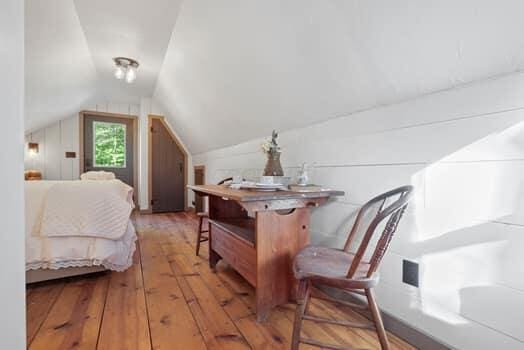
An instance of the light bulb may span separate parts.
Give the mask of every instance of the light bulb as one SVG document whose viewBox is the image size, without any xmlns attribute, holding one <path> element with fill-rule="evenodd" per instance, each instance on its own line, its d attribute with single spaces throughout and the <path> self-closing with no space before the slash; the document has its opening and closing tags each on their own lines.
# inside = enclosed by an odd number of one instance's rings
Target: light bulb
<svg viewBox="0 0 524 350">
<path fill-rule="evenodd" d="M 119 79 L 123 79 L 126 74 L 125 69 L 123 66 L 119 65 L 117 65 L 114 74 L 115 78 L 121 80 Z"/>
<path fill-rule="evenodd" d="M 136 78 L 136 68 L 130 65 L 130 66 L 127 67 L 126 78 L 126 82 L 129 83 L 133 83 Z"/>
</svg>

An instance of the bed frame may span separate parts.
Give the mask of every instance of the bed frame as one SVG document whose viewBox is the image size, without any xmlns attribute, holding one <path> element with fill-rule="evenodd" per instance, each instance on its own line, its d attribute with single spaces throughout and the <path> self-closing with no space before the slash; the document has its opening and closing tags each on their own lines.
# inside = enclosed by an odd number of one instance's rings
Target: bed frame
<svg viewBox="0 0 524 350">
<path fill-rule="evenodd" d="M 57 269 L 44 269 L 32 270 L 26 271 L 26 284 L 27 284 L 45 281 L 63 278 L 99 272 L 108 270 L 102 266 L 89 266 L 87 267 L 73 267 Z"/>
</svg>

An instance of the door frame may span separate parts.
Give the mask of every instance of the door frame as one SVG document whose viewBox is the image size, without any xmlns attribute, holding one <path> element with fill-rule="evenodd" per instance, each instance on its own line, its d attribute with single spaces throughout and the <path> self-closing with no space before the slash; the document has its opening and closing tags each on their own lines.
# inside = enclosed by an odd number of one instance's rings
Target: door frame
<svg viewBox="0 0 524 350">
<path fill-rule="evenodd" d="M 183 192 L 184 196 L 184 211 L 188 211 L 188 191 L 187 187 L 188 183 L 188 154 L 186 150 L 179 139 L 165 120 L 165 116 L 150 114 L 148 116 L 148 184 L 148 206 L 150 211 L 152 212 L 152 205 L 151 203 L 153 187 L 152 180 L 153 173 L 152 168 L 153 151 L 152 144 L 152 125 L 153 119 L 160 121 L 166 129 L 173 140 L 182 153 L 184 158 L 184 167 L 183 178 L 184 188 Z"/>
<path fill-rule="evenodd" d="M 195 175 L 197 170 L 202 170 L 203 174 L 203 184 L 207 183 L 206 182 L 206 169 L 205 165 L 196 165 L 194 166 L 193 167 L 193 179 L 195 179 Z M 206 204 L 205 206 L 205 204 L 204 197 L 202 197 L 202 206 L 205 211 Z M 196 198 L 197 194 L 194 195 L 195 200 L 194 207 L 195 213 L 196 211 Z M 196 181 L 194 181 L 195 186 L 196 185 Z"/>
<path fill-rule="evenodd" d="M 88 110 L 83 110 L 79 112 L 79 174 L 84 173 L 84 125 L 84 120 L 86 115 L 109 117 L 115 118 L 132 119 L 133 121 L 133 176 L 134 200 L 136 206 L 139 200 L 138 173 L 139 175 L 138 168 L 139 168 L 138 155 L 139 150 L 138 145 L 138 116 L 94 111 Z"/>
</svg>

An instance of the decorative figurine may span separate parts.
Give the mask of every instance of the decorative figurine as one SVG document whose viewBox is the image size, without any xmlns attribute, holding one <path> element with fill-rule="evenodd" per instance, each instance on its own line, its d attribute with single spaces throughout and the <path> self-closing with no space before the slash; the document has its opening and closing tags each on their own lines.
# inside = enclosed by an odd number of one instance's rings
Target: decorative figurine
<svg viewBox="0 0 524 350">
<path fill-rule="evenodd" d="M 282 167 L 280 161 L 280 156 L 281 152 L 276 140 L 279 134 L 274 130 L 273 130 L 271 139 L 267 139 L 261 146 L 262 150 L 267 156 L 267 160 L 264 171 L 263 176 L 282 176 L 284 175 Z"/>
</svg>

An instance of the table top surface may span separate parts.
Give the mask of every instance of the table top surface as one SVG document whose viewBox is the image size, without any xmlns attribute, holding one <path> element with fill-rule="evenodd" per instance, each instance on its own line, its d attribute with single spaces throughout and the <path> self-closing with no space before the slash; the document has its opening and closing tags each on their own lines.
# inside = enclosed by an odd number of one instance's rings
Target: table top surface
<svg viewBox="0 0 524 350">
<path fill-rule="evenodd" d="M 277 200 L 297 199 L 320 198 L 345 195 L 343 191 L 329 190 L 328 189 L 319 191 L 311 192 L 275 191 L 257 191 L 242 189 L 233 189 L 226 185 L 188 185 L 187 187 L 198 193 L 208 195 L 216 196 L 242 202 L 258 201 Z"/>
</svg>

